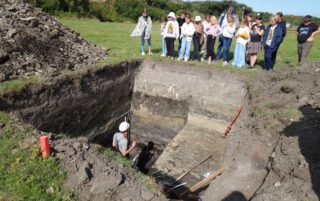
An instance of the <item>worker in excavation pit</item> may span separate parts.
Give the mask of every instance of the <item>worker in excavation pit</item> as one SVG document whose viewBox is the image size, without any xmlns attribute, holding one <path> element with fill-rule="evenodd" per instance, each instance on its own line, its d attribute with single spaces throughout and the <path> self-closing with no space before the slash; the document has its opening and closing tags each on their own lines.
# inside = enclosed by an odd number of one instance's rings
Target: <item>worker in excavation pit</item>
<svg viewBox="0 0 320 201">
<path fill-rule="evenodd" d="M 128 129 L 130 128 L 130 124 L 126 122 L 122 122 L 119 126 L 119 130 L 120 132 L 114 134 L 112 146 L 124 156 L 127 156 L 132 149 L 136 146 L 136 142 L 134 140 L 129 148 L 128 145 Z"/>
</svg>

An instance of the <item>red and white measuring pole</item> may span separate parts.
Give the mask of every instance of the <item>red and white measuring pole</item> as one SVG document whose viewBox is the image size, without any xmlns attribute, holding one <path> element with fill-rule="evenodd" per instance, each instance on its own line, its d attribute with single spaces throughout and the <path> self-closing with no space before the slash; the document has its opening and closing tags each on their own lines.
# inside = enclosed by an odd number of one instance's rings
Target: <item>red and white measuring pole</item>
<svg viewBox="0 0 320 201">
<path fill-rule="evenodd" d="M 234 117 L 233 118 L 231 122 L 225 130 L 223 138 L 224 137 L 225 138 L 226 136 L 227 138 L 227 136 L 230 131 L 232 126 L 235 122 L 242 111 L 242 108 L 244 107 L 241 106 Z"/>
</svg>

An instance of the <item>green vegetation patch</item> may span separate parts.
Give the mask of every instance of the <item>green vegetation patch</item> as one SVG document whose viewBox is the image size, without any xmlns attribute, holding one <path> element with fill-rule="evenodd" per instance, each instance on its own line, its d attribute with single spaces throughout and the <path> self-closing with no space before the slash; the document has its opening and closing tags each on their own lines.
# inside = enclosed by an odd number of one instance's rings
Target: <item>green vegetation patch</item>
<svg viewBox="0 0 320 201">
<path fill-rule="evenodd" d="M 66 176 L 56 161 L 52 157 L 44 161 L 40 156 L 39 145 L 33 145 L 32 147 L 22 148 L 19 144 L 27 137 L 25 131 L 20 131 L 14 126 L 15 122 L 7 113 L 0 112 L 0 119 L 1 125 L 5 125 L 0 131 L 0 201 L 4 200 L 8 201 L 13 200 L 35 200 L 39 201 L 62 200 L 64 201 L 69 200 L 75 200 L 74 195 L 66 192 L 63 189 L 63 184 Z"/>
</svg>

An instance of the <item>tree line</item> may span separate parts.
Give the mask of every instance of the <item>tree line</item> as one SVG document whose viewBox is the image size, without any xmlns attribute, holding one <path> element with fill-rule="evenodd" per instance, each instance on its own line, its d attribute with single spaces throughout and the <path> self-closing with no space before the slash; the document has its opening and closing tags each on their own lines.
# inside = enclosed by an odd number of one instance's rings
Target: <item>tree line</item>
<svg viewBox="0 0 320 201">
<path fill-rule="evenodd" d="M 195 15 L 201 14 L 203 15 L 208 14 L 218 16 L 230 6 L 234 7 L 240 17 L 244 14 L 251 13 L 255 15 L 258 14 L 251 8 L 244 4 L 238 3 L 235 1 L 230 0 L 218 1 L 196 2 L 184 2 L 177 0 L 106 0 L 102 1 L 80 0 L 26 0 L 30 3 L 38 7 L 41 7 L 44 11 L 53 15 L 75 15 L 81 17 L 95 17 L 102 21 L 115 22 L 132 21 L 136 21 L 141 14 L 143 9 L 147 7 L 149 15 L 153 18 L 151 19 L 159 21 L 170 11 L 176 12 L 178 14 L 183 11 L 187 11 Z M 301 23 L 303 16 L 296 16 L 290 15 L 285 17 L 290 24 L 297 25 Z M 267 12 L 261 12 L 260 14 L 266 23 L 272 14 Z M 320 24 L 320 18 L 314 18 L 315 23 Z"/>
</svg>

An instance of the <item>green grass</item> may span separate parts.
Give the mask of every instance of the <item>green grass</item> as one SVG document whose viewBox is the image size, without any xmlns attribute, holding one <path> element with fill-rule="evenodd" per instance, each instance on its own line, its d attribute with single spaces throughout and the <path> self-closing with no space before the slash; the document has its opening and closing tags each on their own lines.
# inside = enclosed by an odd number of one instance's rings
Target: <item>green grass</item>
<svg viewBox="0 0 320 201">
<path fill-rule="evenodd" d="M 140 42 L 140 38 L 131 38 L 130 35 L 136 24 L 128 23 L 104 23 L 91 19 L 83 19 L 79 20 L 75 19 L 59 19 L 62 23 L 80 33 L 82 37 L 98 45 L 98 46 L 111 49 L 110 56 L 106 62 L 107 63 L 116 63 L 125 60 L 147 58 L 160 59 L 161 50 L 160 23 L 154 23 L 152 33 L 152 42 L 154 55 L 142 57 L 139 50 Z M 277 66 L 294 65 L 298 64 L 297 57 L 297 46 L 295 32 L 293 31 L 289 31 L 283 43 L 279 49 Z M 317 36 L 310 54 L 310 60 L 314 61 L 316 60 L 320 60 L 320 36 Z M 260 53 L 257 67 L 263 65 L 263 53 Z M 233 42 L 231 49 L 231 55 L 233 55 L 235 40 Z M 223 65 L 219 61 L 216 66 L 220 67 Z M 189 62 L 192 64 L 199 64 L 199 62 Z M 176 47 L 178 43 L 176 40 Z"/>
<path fill-rule="evenodd" d="M 31 77 L 19 79 L 6 81 L 7 82 L 2 82 L 0 85 L 0 95 L 1 95 L 7 92 L 12 91 L 10 92 L 14 91 L 18 92 L 23 89 L 26 85 L 38 83 L 40 83 L 42 79 L 40 77 L 36 76 L 31 76 Z"/>
<path fill-rule="evenodd" d="M 39 201 L 62 200 L 75 200 L 74 195 L 66 193 L 63 189 L 63 185 L 65 178 L 65 173 L 61 170 L 59 165 L 55 160 L 51 158 L 44 160 L 40 157 L 40 153 L 38 145 L 34 145 L 26 149 L 19 146 L 24 137 L 28 136 L 14 126 L 15 122 L 7 113 L 0 112 L 0 122 L 6 124 L 6 126 L 0 130 L 0 136 L 0 200 L 6 201 L 15 200 L 35 200 Z M 49 193 L 48 189 L 52 190 Z"/>
</svg>

